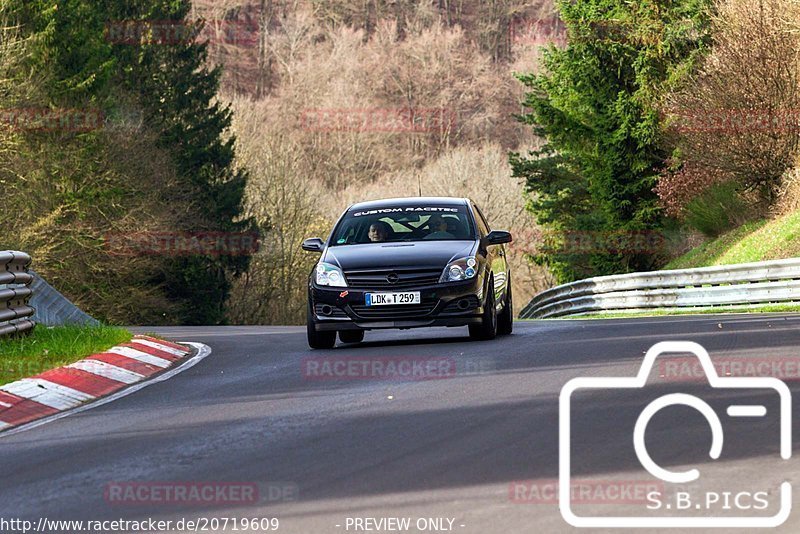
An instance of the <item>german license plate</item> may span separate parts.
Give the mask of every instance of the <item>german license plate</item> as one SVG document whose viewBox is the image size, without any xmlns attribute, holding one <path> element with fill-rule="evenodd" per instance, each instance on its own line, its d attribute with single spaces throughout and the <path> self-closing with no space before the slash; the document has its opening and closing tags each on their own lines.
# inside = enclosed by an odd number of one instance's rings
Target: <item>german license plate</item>
<svg viewBox="0 0 800 534">
<path fill-rule="evenodd" d="M 414 304 L 420 304 L 421 300 L 420 292 L 393 292 L 389 293 L 365 293 L 365 304 L 368 306 Z"/>
</svg>

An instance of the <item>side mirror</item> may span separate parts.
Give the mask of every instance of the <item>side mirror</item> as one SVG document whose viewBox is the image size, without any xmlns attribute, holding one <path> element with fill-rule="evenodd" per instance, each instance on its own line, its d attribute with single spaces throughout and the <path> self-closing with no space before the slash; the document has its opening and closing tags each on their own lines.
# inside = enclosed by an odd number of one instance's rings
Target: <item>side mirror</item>
<svg viewBox="0 0 800 534">
<path fill-rule="evenodd" d="M 322 252 L 325 246 L 323 241 L 319 238 L 310 238 L 303 241 L 302 245 L 302 249 L 306 251 L 315 252 Z"/>
<path fill-rule="evenodd" d="M 494 230 L 489 233 L 485 238 L 486 244 L 491 245 L 496 245 L 508 243 L 512 242 L 512 236 L 509 232 L 505 231 L 498 230 Z"/>
</svg>

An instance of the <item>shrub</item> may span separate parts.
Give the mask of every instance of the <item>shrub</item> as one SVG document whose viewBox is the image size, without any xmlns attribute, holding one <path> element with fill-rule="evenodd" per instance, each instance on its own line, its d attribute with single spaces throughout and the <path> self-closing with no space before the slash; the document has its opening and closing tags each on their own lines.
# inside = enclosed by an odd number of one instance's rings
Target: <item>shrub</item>
<svg viewBox="0 0 800 534">
<path fill-rule="evenodd" d="M 746 218 L 747 208 L 739 194 L 737 184 L 733 182 L 726 182 L 709 186 L 704 192 L 689 202 L 685 209 L 687 224 L 708 236 L 716 237 L 731 228 L 743 223 Z"/>
<path fill-rule="evenodd" d="M 683 218 L 686 214 L 686 209 L 689 203 L 714 185 L 730 180 L 729 176 L 717 170 L 699 166 L 691 163 L 681 165 L 677 170 L 670 169 L 660 175 L 655 191 L 659 197 L 660 203 L 667 215 L 677 218 Z"/>
</svg>

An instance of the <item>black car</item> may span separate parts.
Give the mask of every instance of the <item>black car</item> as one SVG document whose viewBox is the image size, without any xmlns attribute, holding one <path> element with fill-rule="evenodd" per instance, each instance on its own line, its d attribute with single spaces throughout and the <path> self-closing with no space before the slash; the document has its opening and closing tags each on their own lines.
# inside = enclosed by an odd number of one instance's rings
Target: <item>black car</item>
<svg viewBox="0 0 800 534">
<path fill-rule="evenodd" d="M 468 326 L 471 338 L 492 339 L 498 334 L 510 334 L 513 326 L 511 280 L 503 244 L 511 242 L 511 234 L 505 231 L 491 230 L 479 207 L 469 200 L 443 197 L 429 198 L 418 197 L 380 200 L 355 204 L 346 210 L 337 223 L 327 242 L 315 237 L 302 243 L 303 250 L 321 252 L 322 256 L 309 277 L 307 327 L 308 341 L 311 348 L 332 348 L 338 331 L 341 342 L 356 343 L 363 340 L 365 330 L 441 326 Z"/>
</svg>

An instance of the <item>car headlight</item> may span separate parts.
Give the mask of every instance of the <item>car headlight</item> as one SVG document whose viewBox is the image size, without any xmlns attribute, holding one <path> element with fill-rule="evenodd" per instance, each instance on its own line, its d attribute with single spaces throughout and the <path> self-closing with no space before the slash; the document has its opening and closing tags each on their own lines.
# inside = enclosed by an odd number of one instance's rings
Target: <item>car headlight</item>
<svg viewBox="0 0 800 534">
<path fill-rule="evenodd" d="M 334 265 L 324 262 L 318 262 L 316 269 L 316 275 L 315 277 L 317 285 L 335 287 L 346 287 L 346 280 L 341 269 Z"/>
<path fill-rule="evenodd" d="M 470 256 L 453 261 L 446 267 L 440 279 L 440 282 L 447 282 L 468 280 L 474 278 L 477 273 L 477 261 L 474 256 Z"/>
</svg>

